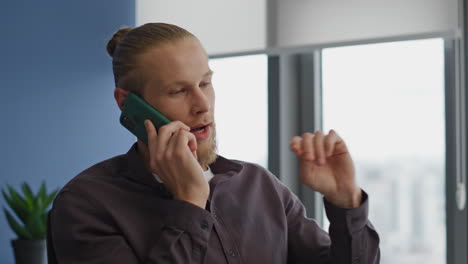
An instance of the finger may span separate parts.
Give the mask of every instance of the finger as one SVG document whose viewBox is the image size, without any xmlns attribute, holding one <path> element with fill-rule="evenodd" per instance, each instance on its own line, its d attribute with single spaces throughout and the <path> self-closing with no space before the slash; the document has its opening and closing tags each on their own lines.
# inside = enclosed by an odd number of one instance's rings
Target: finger
<svg viewBox="0 0 468 264">
<path fill-rule="evenodd" d="M 197 157 L 196 153 L 197 147 L 198 149 L 198 144 L 195 136 L 193 133 L 185 131 L 183 131 L 183 134 L 187 136 L 186 137 L 187 141 L 181 143 L 185 143 L 189 148 L 192 153 Z"/>
<path fill-rule="evenodd" d="M 161 156 L 166 154 L 164 154 L 168 145 L 169 141 L 171 138 L 177 131 L 182 130 L 190 131 L 190 127 L 179 121 L 174 121 L 172 122 L 159 128 L 157 140 L 157 144 L 155 144 L 159 147 L 156 149 L 156 155 L 158 155 L 158 157 L 163 157 Z"/>
<path fill-rule="evenodd" d="M 185 131 L 183 132 L 188 134 L 188 145 L 192 153 L 196 156 L 196 151 L 198 147 L 198 144 L 195 135 L 189 132 L 185 132 Z"/>
<path fill-rule="evenodd" d="M 159 134 L 168 133 L 173 133 L 181 129 L 183 130 L 190 131 L 190 127 L 180 121 L 173 121 L 168 124 L 163 126 L 159 128 Z"/>
<path fill-rule="evenodd" d="M 196 152 L 197 148 L 197 144 L 196 137 L 191 133 L 187 131 L 183 130 L 179 130 L 179 132 L 174 136 L 174 140 L 171 141 L 175 151 L 178 153 L 182 153 L 188 149 L 194 156 L 196 159 L 197 157 Z"/>
<path fill-rule="evenodd" d="M 290 147 L 291 151 L 295 152 L 296 154 L 300 156 L 301 155 L 303 151 L 302 152 L 302 147 L 301 142 L 302 144 L 302 138 L 298 136 L 294 136 L 291 140 L 290 143 Z"/>
<path fill-rule="evenodd" d="M 174 154 L 177 153 L 177 148 L 176 144 L 178 140 L 179 136 L 181 130 L 179 129 L 173 133 L 168 141 L 164 151 L 162 155 L 163 155 L 164 162 L 168 162 L 171 163 L 175 161 L 173 160 L 181 157 L 174 157 Z"/>
<path fill-rule="evenodd" d="M 320 131 L 316 131 L 314 134 L 314 138 L 313 142 L 315 153 L 316 160 L 318 161 L 318 164 L 322 164 L 321 165 L 325 163 L 325 155 L 324 138 L 324 134 Z"/>
<path fill-rule="evenodd" d="M 180 147 L 184 147 L 188 146 L 188 147 L 192 153 L 196 151 L 198 146 L 196 138 L 191 132 L 183 130 L 180 130 L 178 134 L 177 135 L 177 139 L 174 140 L 177 142 L 175 143 L 180 145 Z"/>
<path fill-rule="evenodd" d="M 336 143 L 335 141 L 334 146 L 333 153 L 334 155 L 339 154 L 347 153 L 348 151 L 346 144 L 339 134 L 335 131 L 331 129 L 329 133 L 333 133 L 336 138 Z"/>
<path fill-rule="evenodd" d="M 335 148 L 337 141 L 338 143 L 339 137 L 334 130 L 330 130 L 327 136 L 325 137 L 324 142 L 326 157 L 329 157 L 333 155 Z"/>
<path fill-rule="evenodd" d="M 302 146 L 302 158 L 303 158 L 310 161 L 314 161 L 316 158 L 316 156 L 314 150 L 313 140 L 314 136 L 310 133 L 304 133 L 302 137 L 301 148 Z"/>
</svg>

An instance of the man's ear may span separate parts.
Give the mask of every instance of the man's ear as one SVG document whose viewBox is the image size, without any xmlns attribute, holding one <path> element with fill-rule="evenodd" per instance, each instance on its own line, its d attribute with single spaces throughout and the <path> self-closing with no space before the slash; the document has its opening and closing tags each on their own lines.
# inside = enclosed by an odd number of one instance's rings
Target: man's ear
<svg viewBox="0 0 468 264">
<path fill-rule="evenodd" d="M 122 110 L 127 96 L 129 92 L 130 91 L 125 90 L 121 88 L 116 88 L 114 91 L 114 97 L 120 110 Z"/>
</svg>

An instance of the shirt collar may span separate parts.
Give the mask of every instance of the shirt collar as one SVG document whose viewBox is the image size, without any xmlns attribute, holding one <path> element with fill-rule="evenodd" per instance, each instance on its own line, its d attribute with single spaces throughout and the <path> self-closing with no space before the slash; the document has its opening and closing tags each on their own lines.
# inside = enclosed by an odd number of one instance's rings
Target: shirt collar
<svg viewBox="0 0 468 264">
<path fill-rule="evenodd" d="M 144 163 L 138 153 L 138 148 L 137 143 L 134 143 L 128 151 L 126 155 L 127 159 L 127 175 L 131 180 L 136 181 L 143 184 L 161 189 L 163 185 L 156 180 L 152 173 L 148 171 Z M 216 179 L 216 182 L 220 182 L 228 179 L 234 176 L 240 172 L 243 167 L 241 163 L 236 161 L 230 160 L 218 155 L 216 161 L 210 165 L 211 171 L 213 172 L 214 176 L 212 181 Z"/>
<path fill-rule="evenodd" d="M 127 161 L 126 176 L 132 180 L 145 185 L 160 188 L 160 184 L 156 181 L 152 175 L 147 169 L 143 160 L 138 153 L 138 148 L 137 143 L 134 143 L 128 151 L 126 155 Z"/>
<path fill-rule="evenodd" d="M 204 174 L 205 179 L 209 182 L 214 176 L 213 172 L 212 172 L 210 167 L 209 166 L 207 170 L 203 172 Z M 159 176 L 157 174 L 153 173 L 152 174 L 159 183 L 163 183 L 163 182 Z"/>
</svg>

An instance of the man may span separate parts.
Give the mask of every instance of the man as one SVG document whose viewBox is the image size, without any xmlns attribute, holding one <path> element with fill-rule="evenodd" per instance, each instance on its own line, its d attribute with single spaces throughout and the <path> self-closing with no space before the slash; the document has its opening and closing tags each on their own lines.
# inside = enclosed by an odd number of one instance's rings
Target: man
<svg viewBox="0 0 468 264">
<path fill-rule="evenodd" d="M 127 153 L 99 163 L 82 172 L 65 186 L 57 197 L 50 215 L 51 233 L 51 246 L 59 263 L 379 263 L 378 235 L 367 218 L 368 196 L 356 185 L 353 163 L 344 141 L 333 131 L 326 135 L 319 131 L 291 139 L 291 149 L 300 159 L 300 178 L 302 183 L 323 194 L 326 211 L 330 221 L 330 235 L 320 229 L 316 222 L 305 217 L 304 209 L 299 199 L 266 170 L 257 165 L 238 161 L 232 161 L 216 155 L 214 108 L 215 96 L 211 78 L 213 74 L 208 64 L 208 56 L 197 38 L 187 31 L 174 25 L 154 23 L 135 28 L 119 30 L 108 44 L 108 52 L 112 56 L 116 88 L 113 94 L 121 110 L 129 92 L 134 92 L 173 121 L 157 130 L 149 120 L 144 121 L 148 136 L 148 146 L 139 139 Z"/>
</svg>

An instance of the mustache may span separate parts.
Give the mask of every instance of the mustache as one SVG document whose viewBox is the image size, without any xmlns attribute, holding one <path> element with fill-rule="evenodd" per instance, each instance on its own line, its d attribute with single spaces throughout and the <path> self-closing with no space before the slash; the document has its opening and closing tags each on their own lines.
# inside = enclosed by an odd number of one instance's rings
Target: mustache
<svg viewBox="0 0 468 264">
<path fill-rule="evenodd" d="M 209 125 L 214 125 L 215 123 L 214 118 L 212 117 L 209 117 L 205 118 L 195 122 L 185 123 L 185 124 L 191 128 L 194 128 Z"/>
</svg>

